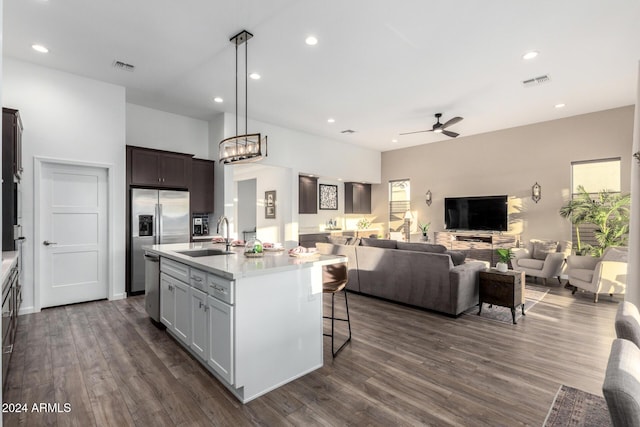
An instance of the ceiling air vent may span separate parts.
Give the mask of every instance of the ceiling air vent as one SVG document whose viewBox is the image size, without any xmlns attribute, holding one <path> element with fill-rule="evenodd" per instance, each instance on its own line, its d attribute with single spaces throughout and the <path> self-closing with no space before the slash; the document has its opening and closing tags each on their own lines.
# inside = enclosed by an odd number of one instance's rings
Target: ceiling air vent
<svg viewBox="0 0 640 427">
<path fill-rule="evenodd" d="M 525 80 L 522 82 L 525 88 L 526 87 L 535 86 L 540 84 L 549 82 L 551 78 L 547 75 L 543 75 L 543 76 L 536 77 Z"/>
<path fill-rule="evenodd" d="M 342 130 L 341 133 L 344 134 L 351 134 L 355 133 L 355 131 L 350 129 L 345 129 L 347 130 Z"/>
<path fill-rule="evenodd" d="M 114 68 L 121 70 L 132 72 L 134 71 L 135 67 L 134 65 L 123 62 L 122 61 L 114 60 L 113 65 Z"/>
</svg>

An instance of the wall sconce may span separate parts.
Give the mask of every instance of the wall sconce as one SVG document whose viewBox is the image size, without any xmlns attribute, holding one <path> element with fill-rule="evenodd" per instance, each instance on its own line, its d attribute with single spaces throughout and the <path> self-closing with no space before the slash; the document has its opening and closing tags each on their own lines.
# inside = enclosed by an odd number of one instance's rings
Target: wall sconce
<svg viewBox="0 0 640 427">
<path fill-rule="evenodd" d="M 633 158 L 634 156 L 639 163 L 640 163 L 640 151 L 636 152 L 633 154 Z"/>
<path fill-rule="evenodd" d="M 536 182 L 532 187 L 531 196 L 532 200 L 536 203 L 541 199 L 541 186 Z"/>
<path fill-rule="evenodd" d="M 425 201 L 428 206 L 430 206 L 432 202 L 432 194 L 430 190 L 428 190 L 425 195 Z"/>
</svg>

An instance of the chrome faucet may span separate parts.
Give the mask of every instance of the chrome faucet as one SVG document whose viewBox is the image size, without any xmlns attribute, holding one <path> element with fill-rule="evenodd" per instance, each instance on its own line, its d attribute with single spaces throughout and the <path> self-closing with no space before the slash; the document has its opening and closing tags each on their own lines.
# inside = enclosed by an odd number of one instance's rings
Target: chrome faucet
<svg viewBox="0 0 640 427">
<path fill-rule="evenodd" d="M 230 234 L 229 222 L 227 217 L 223 215 L 217 221 L 217 231 L 216 231 L 219 235 L 221 226 L 222 222 L 226 222 L 226 237 L 225 241 L 226 243 L 226 251 L 229 252 L 230 250 L 231 245 Z"/>
</svg>

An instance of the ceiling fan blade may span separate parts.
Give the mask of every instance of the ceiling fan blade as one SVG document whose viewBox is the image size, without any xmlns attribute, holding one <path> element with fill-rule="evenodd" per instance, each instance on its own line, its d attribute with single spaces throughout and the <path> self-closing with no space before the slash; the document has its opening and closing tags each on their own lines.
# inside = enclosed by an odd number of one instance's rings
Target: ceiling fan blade
<svg viewBox="0 0 640 427">
<path fill-rule="evenodd" d="M 429 129 L 431 130 L 414 131 L 414 132 L 401 133 L 398 135 L 406 135 L 418 133 L 428 132 L 432 132 L 433 130 Z"/>
<path fill-rule="evenodd" d="M 457 133 L 445 130 L 442 131 L 443 134 L 448 136 L 454 138 L 460 135 Z"/>
<path fill-rule="evenodd" d="M 450 126 L 455 124 L 459 122 L 464 119 L 461 117 L 454 117 L 443 124 L 442 127 L 443 129 Z"/>
</svg>

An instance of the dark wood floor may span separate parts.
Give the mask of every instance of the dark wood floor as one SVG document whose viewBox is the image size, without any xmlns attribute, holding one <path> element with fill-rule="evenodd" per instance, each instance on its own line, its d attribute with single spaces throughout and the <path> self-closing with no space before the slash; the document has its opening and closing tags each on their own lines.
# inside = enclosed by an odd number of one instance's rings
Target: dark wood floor
<svg viewBox="0 0 640 427">
<path fill-rule="evenodd" d="M 351 344 L 333 361 L 325 338 L 325 366 L 243 406 L 164 332 L 152 325 L 144 312 L 142 296 L 114 302 L 103 301 L 56 308 L 20 317 L 16 343 L 4 396 L 4 402 L 49 403 L 71 403 L 71 412 L 4 414 L 4 425 L 116 426 L 265 425 L 423 425 L 490 426 L 541 425 L 561 383 L 600 395 L 610 345 L 615 335 L 613 320 L 619 299 L 604 297 L 595 305 L 590 294 L 574 295 L 562 287 L 552 287 L 551 292 L 516 325 L 498 323 L 467 314 L 455 319 L 354 294 L 349 297 L 354 338 Z"/>
</svg>

